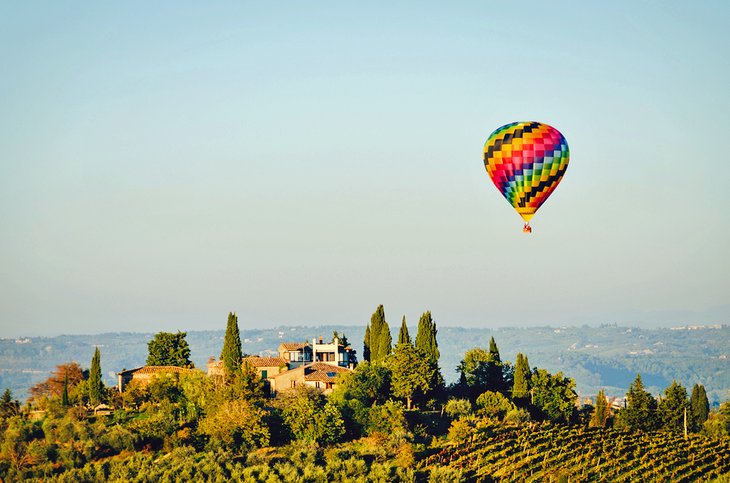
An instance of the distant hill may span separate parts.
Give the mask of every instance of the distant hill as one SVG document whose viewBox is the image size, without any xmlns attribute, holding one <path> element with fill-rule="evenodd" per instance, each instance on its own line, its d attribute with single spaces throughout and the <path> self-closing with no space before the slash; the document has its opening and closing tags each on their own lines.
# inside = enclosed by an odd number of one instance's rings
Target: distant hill
<svg viewBox="0 0 730 483">
<path fill-rule="evenodd" d="M 467 349 L 475 347 L 487 347 L 490 337 L 495 336 L 503 361 L 514 361 L 518 351 L 527 354 L 531 366 L 545 367 L 552 372 L 560 371 L 576 380 L 579 396 L 591 396 L 604 387 L 609 396 L 623 396 L 638 372 L 645 383 L 656 395 L 675 379 L 691 391 L 692 384 L 699 383 L 705 385 L 711 404 L 730 399 L 730 327 L 726 325 L 652 329 L 644 329 L 612 325 L 597 327 L 548 327 L 481 329 L 452 327 L 439 327 L 438 338 L 441 355 L 440 365 L 447 383 L 457 380 L 455 369 Z M 25 400 L 30 386 L 45 379 L 58 363 L 76 361 L 85 367 L 89 366 L 95 346 L 99 346 L 102 354 L 102 368 L 106 384 L 116 384 L 115 372 L 144 365 L 147 354 L 147 342 L 153 337 L 153 333 L 105 333 L 107 334 L 0 339 L 0 390 L 10 386 L 16 398 Z M 364 327 L 346 326 L 326 326 L 308 327 L 296 326 L 242 331 L 243 350 L 250 354 L 273 354 L 281 341 L 303 341 L 318 337 L 331 338 L 333 331 L 344 332 L 361 358 Z M 188 331 L 187 339 L 191 347 L 193 363 L 203 368 L 209 356 L 219 357 L 225 331 Z M 398 324 L 391 321 L 391 328 L 396 336 Z M 412 336 L 417 329 L 411 326 Z"/>
</svg>

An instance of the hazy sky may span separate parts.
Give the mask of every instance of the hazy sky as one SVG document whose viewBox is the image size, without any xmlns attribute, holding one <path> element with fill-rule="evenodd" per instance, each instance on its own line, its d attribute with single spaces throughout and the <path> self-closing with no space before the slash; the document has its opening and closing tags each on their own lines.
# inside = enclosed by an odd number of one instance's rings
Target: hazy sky
<svg viewBox="0 0 730 483">
<path fill-rule="evenodd" d="M 223 329 L 229 309 L 238 312 L 242 329 L 287 324 L 365 324 L 380 302 L 393 326 L 404 313 L 414 328 L 420 313 L 430 308 L 441 325 L 498 326 L 549 324 L 728 322 L 730 311 L 730 161 L 727 157 L 730 125 L 730 2 L 713 2 L 228 2 L 115 2 L 94 3 L 2 1 L 0 11 L 0 336 L 126 331 Z M 493 129 L 518 119 L 542 121 L 557 127 L 568 140 L 572 160 L 561 185 L 533 219 L 533 235 L 522 234 L 522 221 L 489 181 L 482 160 L 483 143 Z"/>
</svg>

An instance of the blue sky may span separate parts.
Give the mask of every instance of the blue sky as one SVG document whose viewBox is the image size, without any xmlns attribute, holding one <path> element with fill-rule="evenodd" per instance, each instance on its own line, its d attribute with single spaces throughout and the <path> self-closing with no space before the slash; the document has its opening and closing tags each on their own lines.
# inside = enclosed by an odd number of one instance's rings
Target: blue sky
<svg viewBox="0 0 730 483">
<path fill-rule="evenodd" d="M 243 329 L 288 324 L 364 324 L 380 302 L 393 326 L 404 314 L 413 326 L 422 311 L 431 310 L 438 325 L 507 326 L 618 323 L 635 324 L 728 323 L 730 170 L 724 149 L 730 126 L 730 37 L 726 32 L 730 11 L 727 2 L 407 2 L 297 2 L 257 3 L 131 2 L 85 6 L 44 2 L 1 2 L 0 12 L 0 336 L 98 332 L 223 329 L 228 311 L 237 311 Z M 561 185 L 534 218 L 532 236 L 521 233 L 521 220 L 488 180 L 482 161 L 482 146 L 491 130 L 518 119 L 542 121 L 557 127 L 570 143 L 571 163 Z"/>
</svg>

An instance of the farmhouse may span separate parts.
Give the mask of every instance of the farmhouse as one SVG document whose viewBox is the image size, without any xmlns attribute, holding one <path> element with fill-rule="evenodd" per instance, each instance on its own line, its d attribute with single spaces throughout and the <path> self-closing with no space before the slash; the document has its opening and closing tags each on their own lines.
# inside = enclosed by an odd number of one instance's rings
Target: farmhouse
<svg viewBox="0 0 730 483">
<path fill-rule="evenodd" d="M 146 385 L 155 377 L 161 375 L 176 375 L 189 373 L 193 371 L 193 369 L 186 368 L 175 366 L 145 366 L 134 369 L 126 370 L 117 373 L 118 381 L 117 389 L 121 392 L 123 392 L 126 385 L 133 381 L 137 381 L 142 385 Z"/>
</svg>

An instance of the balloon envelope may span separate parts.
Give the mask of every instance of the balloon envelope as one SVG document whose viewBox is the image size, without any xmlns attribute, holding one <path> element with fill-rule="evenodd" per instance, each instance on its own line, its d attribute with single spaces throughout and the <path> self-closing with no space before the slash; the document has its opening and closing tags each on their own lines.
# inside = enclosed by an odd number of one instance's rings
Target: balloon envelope
<svg viewBox="0 0 730 483">
<path fill-rule="evenodd" d="M 484 164 L 489 175 L 496 187 L 527 223 L 559 184 L 567 168 L 569 160 L 569 150 L 566 138 L 556 129 L 540 122 L 515 122 L 500 127 L 490 135 L 484 146 Z"/>
</svg>

